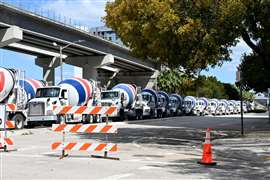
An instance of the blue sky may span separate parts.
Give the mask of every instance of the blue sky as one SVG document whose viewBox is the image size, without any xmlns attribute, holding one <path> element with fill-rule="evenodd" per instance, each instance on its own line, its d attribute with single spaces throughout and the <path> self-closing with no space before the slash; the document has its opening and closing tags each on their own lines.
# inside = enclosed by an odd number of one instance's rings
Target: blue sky
<svg viewBox="0 0 270 180">
<path fill-rule="evenodd" d="M 60 19 L 66 19 L 66 21 L 76 25 L 77 26 L 87 26 L 84 28 L 99 26 L 104 25 L 100 18 L 105 15 L 104 8 L 107 0 L 0 0 L 18 6 L 37 12 L 42 12 L 46 16 L 53 18 Z M 6 50 L 0 49 L 0 66 L 15 68 L 19 68 L 26 71 L 26 76 L 31 78 L 42 79 L 42 69 L 35 65 L 35 57 L 27 55 Z M 224 63 L 222 67 L 210 68 L 209 71 L 203 71 L 202 74 L 216 76 L 220 81 L 230 83 L 234 83 L 235 81 L 236 67 L 239 65 L 242 53 L 251 53 L 250 49 L 241 39 L 237 46 L 232 48 L 232 61 Z M 73 68 L 70 66 L 65 66 L 64 68 L 66 72 L 66 76 L 67 78 L 69 73 Z M 58 68 L 56 71 L 56 83 L 59 78 L 60 73 Z"/>
</svg>

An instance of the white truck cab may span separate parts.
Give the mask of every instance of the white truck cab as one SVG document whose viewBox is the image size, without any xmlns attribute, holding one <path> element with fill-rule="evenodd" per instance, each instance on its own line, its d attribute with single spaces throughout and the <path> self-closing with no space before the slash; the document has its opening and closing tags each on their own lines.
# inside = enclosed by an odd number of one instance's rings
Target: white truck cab
<svg viewBox="0 0 270 180">
<path fill-rule="evenodd" d="M 28 112 L 27 123 L 38 122 L 54 121 L 58 121 L 57 114 L 56 116 L 53 112 L 53 106 L 64 106 L 69 105 L 68 98 L 68 90 L 62 88 L 58 86 L 51 86 L 49 87 L 45 87 L 37 89 L 36 96 L 35 98 L 31 99 L 28 103 Z"/>
<path fill-rule="evenodd" d="M 137 96 L 134 108 L 135 110 L 135 117 L 138 119 L 143 119 L 145 117 L 155 117 L 156 113 L 156 105 L 155 98 L 150 93 L 146 93 L 144 92 L 142 93 L 137 95 Z"/>
<path fill-rule="evenodd" d="M 123 97 L 123 93 L 122 93 L 118 90 L 108 90 L 106 91 L 102 91 L 101 94 L 101 98 L 100 103 L 101 101 L 101 106 L 115 106 L 117 108 L 117 112 L 109 116 L 112 117 L 119 117 L 120 115 L 120 110 L 125 107 L 122 106 L 124 105 L 123 102 L 125 99 L 125 97 Z"/>
</svg>

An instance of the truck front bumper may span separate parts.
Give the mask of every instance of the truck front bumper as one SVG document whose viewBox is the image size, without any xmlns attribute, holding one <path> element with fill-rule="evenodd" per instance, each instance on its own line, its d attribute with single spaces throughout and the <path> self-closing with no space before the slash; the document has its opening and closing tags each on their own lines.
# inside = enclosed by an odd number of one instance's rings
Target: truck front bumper
<svg viewBox="0 0 270 180">
<path fill-rule="evenodd" d="M 38 122 L 53 121 L 57 121 L 57 116 L 53 115 L 49 115 L 47 116 L 28 116 L 27 121 L 30 122 Z"/>
</svg>

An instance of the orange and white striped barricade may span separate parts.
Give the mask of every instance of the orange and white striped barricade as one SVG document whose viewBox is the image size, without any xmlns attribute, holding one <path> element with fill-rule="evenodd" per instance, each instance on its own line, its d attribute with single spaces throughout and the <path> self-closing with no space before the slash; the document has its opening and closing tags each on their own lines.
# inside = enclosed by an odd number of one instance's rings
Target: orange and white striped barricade
<svg viewBox="0 0 270 180">
<path fill-rule="evenodd" d="M 117 112 L 117 108 L 114 106 L 77 106 L 54 106 L 53 108 L 53 112 L 54 114 L 65 115 L 63 116 L 70 114 L 79 115 L 77 114 L 88 115 L 105 115 L 106 117 L 106 123 L 108 120 L 108 116 L 110 116 Z"/>
<path fill-rule="evenodd" d="M 0 128 L 2 131 L 0 133 L 0 149 L 3 149 L 5 152 L 8 151 L 8 147 L 12 145 L 13 145 L 13 140 L 7 136 L 7 129 L 10 128 L 14 128 L 15 126 L 15 124 L 11 121 L 7 121 L 6 118 L 7 105 L 3 104 L 0 104 Z"/>
<path fill-rule="evenodd" d="M 0 136 L 0 149 L 3 149 L 6 153 L 8 151 L 8 147 L 14 145 L 13 140 L 10 138 L 5 136 L 5 133 L 2 133 L 1 131 Z"/>
<path fill-rule="evenodd" d="M 15 109 L 17 109 L 15 104 L 6 104 L 6 111 L 10 112 L 15 111 L 17 110 Z"/>
<path fill-rule="evenodd" d="M 8 129 L 15 129 L 15 122 L 10 120 L 6 120 L 5 123 L 5 128 Z"/>
<path fill-rule="evenodd" d="M 62 154 L 60 158 L 61 159 L 67 156 L 67 154 L 65 154 L 65 151 L 76 151 L 97 152 L 104 152 L 104 156 L 100 156 L 92 155 L 92 157 L 96 157 L 110 159 L 119 160 L 119 158 L 112 157 L 108 157 L 108 153 L 112 153 L 117 152 L 118 148 L 117 149 L 117 144 L 111 143 L 95 143 L 73 142 L 65 142 L 65 134 L 66 132 L 73 133 L 86 133 L 91 134 L 96 133 L 109 134 L 113 134 L 117 133 L 117 129 L 115 126 L 106 124 L 78 124 L 74 125 L 70 124 L 53 124 L 52 126 L 52 130 L 56 132 L 63 132 L 63 137 L 62 142 L 58 141 L 59 142 L 54 142 L 51 146 L 52 150 L 61 150 Z"/>
<path fill-rule="evenodd" d="M 53 108 L 53 112 L 56 114 L 63 114 L 61 115 L 70 114 L 88 114 L 95 115 L 99 114 L 104 115 L 113 115 L 111 114 L 116 113 L 116 107 L 114 106 L 79 106 L 54 106 Z"/>
</svg>

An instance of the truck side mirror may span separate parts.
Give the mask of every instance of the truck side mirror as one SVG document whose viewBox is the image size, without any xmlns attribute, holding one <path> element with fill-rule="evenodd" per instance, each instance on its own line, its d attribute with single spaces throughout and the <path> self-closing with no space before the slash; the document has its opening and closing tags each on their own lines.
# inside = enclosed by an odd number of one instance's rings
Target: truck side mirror
<svg viewBox="0 0 270 180">
<path fill-rule="evenodd" d="M 63 99 L 68 99 L 68 96 L 67 91 L 64 91 L 63 94 Z"/>
</svg>

